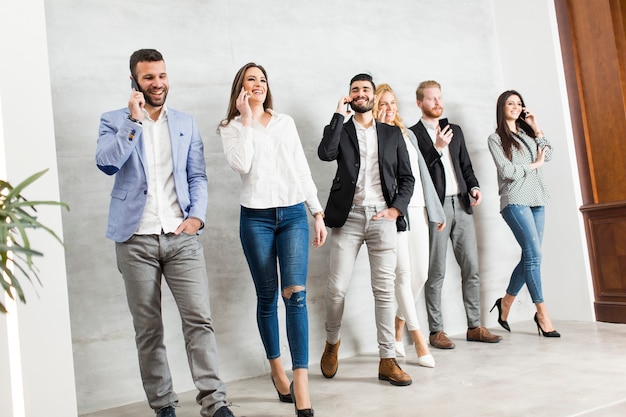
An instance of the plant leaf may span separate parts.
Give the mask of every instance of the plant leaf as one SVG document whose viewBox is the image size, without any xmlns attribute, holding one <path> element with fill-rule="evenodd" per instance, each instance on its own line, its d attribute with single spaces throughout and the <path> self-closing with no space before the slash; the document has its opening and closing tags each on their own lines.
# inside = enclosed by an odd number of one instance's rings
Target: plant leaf
<svg viewBox="0 0 626 417">
<path fill-rule="evenodd" d="M 24 180 L 16 186 L 12 187 L 7 183 L 8 187 L 7 188 L 11 191 L 5 196 L 6 200 L 12 200 L 10 199 L 21 197 L 20 194 L 22 190 L 35 181 L 48 171 L 48 168 L 38 172 L 32 175 Z"/>
<path fill-rule="evenodd" d="M 40 223 L 35 215 L 37 206 L 46 205 L 51 205 L 63 207 L 69 210 L 69 206 L 62 202 L 39 200 L 29 201 L 21 195 L 22 191 L 49 170 L 45 169 L 32 175 L 14 187 L 4 180 L 0 180 L 0 255 L 2 276 L 0 280 L 4 292 L 13 300 L 15 294 L 21 302 L 26 302 L 23 290 L 15 272 L 20 272 L 33 286 L 35 278 L 39 285 L 42 285 L 37 269 L 32 260 L 32 256 L 43 256 L 43 253 L 31 248 L 31 243 L 28 233 L 29 229 L 42 229 L 50 234 L 63 246 L 63 243 L 59 236 L 50 228 Z M 6 313 L 6 306 L 0 302 L 0 312 Z M 12 268 L 8 268 L 9 262 L 12 262 Z"/>
</svg>

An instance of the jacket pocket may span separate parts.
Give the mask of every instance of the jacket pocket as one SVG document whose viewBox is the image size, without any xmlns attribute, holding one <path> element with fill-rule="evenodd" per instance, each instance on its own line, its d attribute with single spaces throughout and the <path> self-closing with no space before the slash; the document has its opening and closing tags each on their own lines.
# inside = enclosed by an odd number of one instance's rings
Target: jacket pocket
<svg viewBox="0 0 626 417">
<path fill-rule="evenodd" d="M 333 183 L 331 187 L 331 191 L 335 191 L 341 188 L 341 186 L 340 177 L 336 177 L 333 181 Z"/>
<path fill-rule="evenodd" d="M 121 200 L 125 200 L 127 196 L 127 192 L 126 190 L 118 189 L 113 189 L 111 193 L 111 197 L 114 198 Z"/>
</svg>

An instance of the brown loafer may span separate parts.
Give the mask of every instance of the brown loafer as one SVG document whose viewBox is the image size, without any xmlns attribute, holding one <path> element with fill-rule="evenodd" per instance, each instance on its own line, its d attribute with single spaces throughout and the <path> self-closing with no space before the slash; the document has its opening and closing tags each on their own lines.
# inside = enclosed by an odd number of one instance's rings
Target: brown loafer
<svg viewBox="0 0 626 417">
<path fill-rule="evenodd" d="M 489 332 L 484 326 L 479 326 L 473 329 L 468 329 L 466 336 L 467 341 L 472 341 L 490 343 L 497 343 L 501 341 L 502 337 L 498 335 L 495 335 Z"/>
<path fill-rule="evenodd" d="M 338 351 L 340 344 L 340 340 L 335 344 L 331 344 L 326 342 L 325 348 L 320 363 L 321 371 L 324 377 L 329 378 L 333 378 L 337 372 L 338 366 Z"/>
<path fill-rule="evenodd" d="M 451 349 L 455 348 L 455 344 L 451 341 L 443 331 L 439 331 L 429 336 L 429 341 L 432 346 L 439 349 Z"/>
<path fill-rule="evenodd" d="M 410 376 L 400 368 L 395 358 L 381 358 L 379 365 L 379 372 L 378 376 L 379 380 L 387 381 L 396 386 L 406 386 L 411 384 L 412 380 Z"/>
</svg>

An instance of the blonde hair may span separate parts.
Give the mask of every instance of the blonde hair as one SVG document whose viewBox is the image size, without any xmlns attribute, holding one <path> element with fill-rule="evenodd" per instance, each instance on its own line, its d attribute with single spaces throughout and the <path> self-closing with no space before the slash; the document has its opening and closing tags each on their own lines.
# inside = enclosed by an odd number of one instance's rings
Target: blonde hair
<svg viewBox="0 0 626 417">
<path fill-rule="evenodd" d="M 376 88 L 375 95 L 375 102 L 373 111 L 373 115 L 376 120 L 378 115 L 379 102 L 384 93 L 388 93 L 392 94 L 397 104 L 397 98 L 392 88 L 387 84 L 381 84 Z M 390 125 L 399 126 L 402 132 L 406 137 L 406 129 L 400 116 L 397 110 L 395 116 Z"/>
<path fill-rule="evenodd" d="M 428 80 L 420 83 L 416 90 L 416 97 L 417 101 L 423 101 L 424 95 L 424 90 L 428 88 L 432 88 L 435 87 L 441 90 L 441 85 L 436 81 L 432 80 Z"/>
</svg>

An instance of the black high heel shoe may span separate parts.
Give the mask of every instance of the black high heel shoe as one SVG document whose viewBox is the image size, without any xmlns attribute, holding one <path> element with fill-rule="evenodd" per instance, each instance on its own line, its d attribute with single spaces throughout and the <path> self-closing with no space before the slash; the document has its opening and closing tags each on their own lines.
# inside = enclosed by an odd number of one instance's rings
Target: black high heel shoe
<svg viewBox="0 0 626 417">
<path fill-rule="evenodd" d="M 295 410 L 295 413 L 297 417 L 314 417 L 314 411 L 312 408 L 300 410 L 297 408 L 296 397 L 294 393 L 294 390 L 293 381 L 290 385 L 290 394 L 293 399 L 294 406 Z"/>
<path fill-rule="evenodd" d="M 497 307 L 498 311 L 498 322 L 503 328 L 509 332 L 511 332 L 509 325 L 507 321 L 501 319 L 502 313 L 502 308 L 501 304 L 502 302 L 502 298 L 498 298 L 495 302 L 494 305 L 490 311 L 490 312 L 494 311 L 492 310 Z"/>
<path fill-rule="evenodd" d="M 534 318 L 534 320 L 537 326 L 538 335 L 544 334 L 542 335 L 545 337 L 561 337 L 560 333 L 559 332 L 555 330 L 547 332 L 545 332 L 539 323 L 537 315 L 537 313 L 535 313 Z"/>
<path fill-rule="evenodd" d="M 294 401 L 291 392 L 288 394 L 282 394 L 279 392 L 274 380 L 273 375 L 271 375 L 271 379 L 275 389 L 278 395 L 279 401 L 287 403 L 293 403 Z"/>
</svg>

